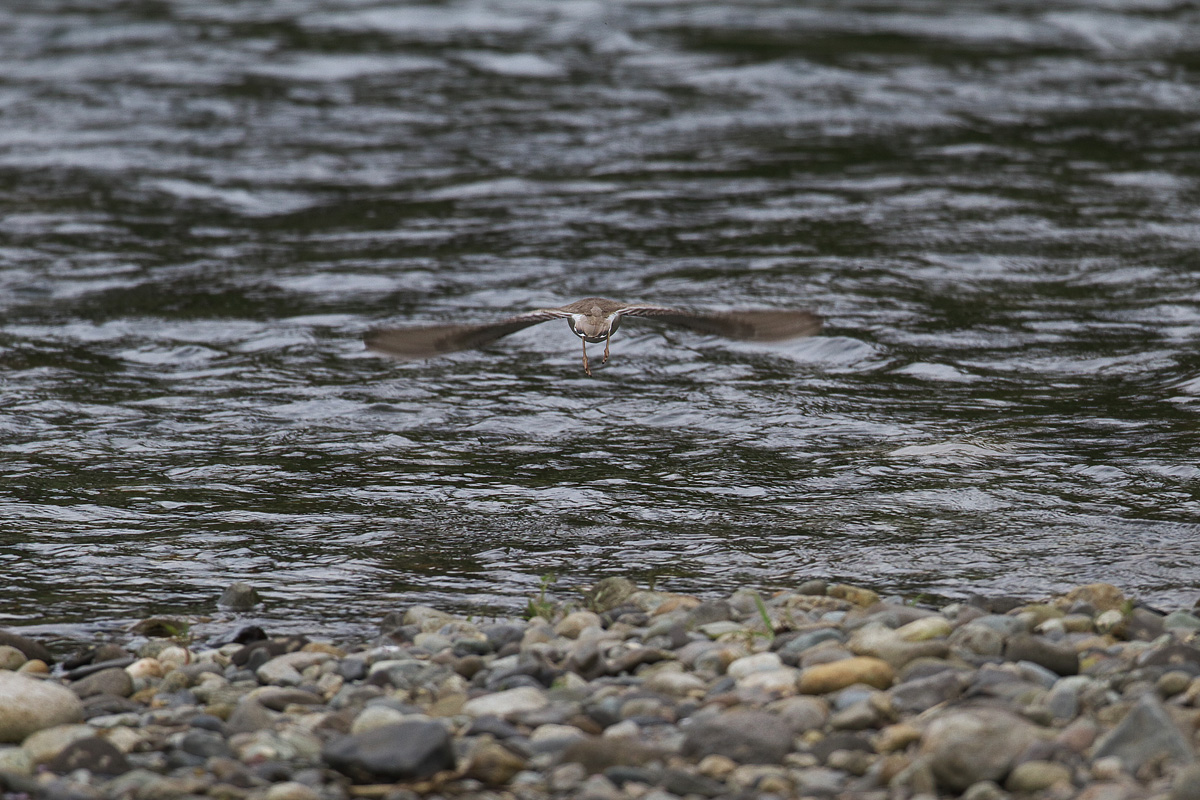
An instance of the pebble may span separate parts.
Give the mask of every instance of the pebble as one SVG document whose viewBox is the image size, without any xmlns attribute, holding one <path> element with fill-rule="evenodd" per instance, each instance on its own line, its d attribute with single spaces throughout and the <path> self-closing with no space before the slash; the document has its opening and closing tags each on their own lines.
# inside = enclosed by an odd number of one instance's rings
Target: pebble
<svg viewBox="0 0 1200 800">
<path fill-rule="evenodd" d="M 325 747 L 322 756 L 329 765 L 354 779 L 366 782 L 393 781 L 425 777 L 440 771 L 455 769 L 455 756 L 450 733 L 438 722 L 411 721 L 380 727 L 362 734 L 350 735 L 336 739 Z"/>
<path fill-rule="evenodd" d="M 1058 784 L 1071 785 L 1072 770 L 1064 764 L 1047 761 L 1032 760 L 1021 763 L 1014 767 L 1005 782 L 1005 788 L 1009 791 L 1017 793 L 1032 793 L 1048 789 Z"/>
<path fill-rule="evenodd" d="M 1195 754 L 1188 737 L 1184 736 L 1158 699 L 1151 694 L 1144 694 L 1115 727 L 1096 743 L 1093 758 L 1116 757 L 1127 772 L 1134 773 L 1150 760 L 1174 762 L 1186 766 L 1195 760 Z"/>
<path fill-rule="evenodd" d="M 83 704 L 79 697 L 73 692 L 59 684 L 41 681 L 8 671 L 0 671 L 0 743 L 23 742 L 30 734 L 56 725 L 81 721 L 83 717 Z"/>
<path fill-rule="evenodd" d="M 42 764 L 51 760 L 69 745 L 78 740 L 95 736 L 95 731 L 91 726 L 80 724 L 65 724 L 43 729 L 28 736 L 21 745 L 26 752 L 34 765 Z"/>
<path fill-rule="evenodd" d="M 535 687 L 519 687 L 475 698 L 466 702 L 462 710 L 464 714 L 475 717 L 486 716 L 494 716 L 502 718 L 509 718 L 523 712 L 539 710 L 549 704 L 543 691 Z"/>
<path fill-rule="evenodd" d="M 826 694 L 860 683 L 880 689 L 887 689 L 895 679 L 892 667 L 886 661 L 871 657 L 853 657 L 809 667 L 802 671 L 798 680 L 798 691 L 803 694 Z"/>
<path fill-rule="evenodd" d="M 352 797 L 554 800 L 566 796 L 596 800 L 675 800 L 680 797 L 918 798 L 1132 800 L 1137 797 L 1200 800 L 1200 767 L 1190 729 L 1200 700 L 1200 619 L 1190 609 L 1162 613 L 1133 604 L 1115 587 L 1097 583 L 1042 602 L 980 598 L 939 608 L 918 606 L 859 587 L 811 580 L 790 590 L 738 591 L 725 598 L 700 598 L 638 588 L 625 578 L 600 580 L 573 608 L 546 606 L 547 618 L 476 620 L 417 605 L 388 614 L 375 641 L 325 643 L 248 628 L 223 634 L 210 645 L 155 638 L 170 626 L 140 625 L 135 640 L 92 643 L 51 672 L 54 654 L 33 639 L 0 637 L 0 739 L 0 780 L 8 793 L 99 800 L 208 796 L 239 800 L 348 800 Z M 760 598 L 774 632 L 762 626 Z"/>
<path fill-rule="evenodd" d="M 736 761 L 746 763 L 781 763 L 791 748 L 792 731 L 789 725 L 778 716 L 765 712 L 749 710 L 737 710 L 717 715 L 688 727 L 684 739 L 682 752 L 686 756 L 701 758 L 711 755 L 721 755 Z"/>
<path fill-rule="evenodd" d="M 1018 756 L 1040 739 L 1039 733 L 1034 725 L 1014 713 L 998 709 L 984 707 L 972 710 L 953 710 L 937 717 L 928 725 L 921 739 L 920 751 L 927 758 L 931 771 L 940 786 L 960 792 L 980 781 L 1001 781 L 1007 776 Z"/>
<path fill-rule="evenodd" d="M 29 660 L 22 651 L 17 648 L 10 645 L 0 645 L 0 670 L 14 671 L 19 669 Z"/>
</svg>

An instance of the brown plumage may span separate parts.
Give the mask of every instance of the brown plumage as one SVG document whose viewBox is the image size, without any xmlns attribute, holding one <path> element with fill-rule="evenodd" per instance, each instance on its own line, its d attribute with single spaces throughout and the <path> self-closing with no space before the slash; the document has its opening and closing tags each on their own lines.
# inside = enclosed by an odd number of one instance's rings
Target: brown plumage
<svg viewBox="0 0 1200 800">
<path fill-rule="evenodd" d="M 586 374 L 592 375 L 585 348 L 587 343 L 605 342 L 604 362 L 608 361 L 610 337 L 616 332 L 623 317 L 648 317 L 704 333 L 751 341 L 778 341 L 812 335 L 822 329 L 822 317 L 808 311 L 767 309 L 718 312 L 696 312 L 649 304 L 627 304 L 601 298 L 586 298 L 562 307 L 541 309 L 489 323 L 471 324 L 451 324 L 370 330 L 363 338 L 369 349 L 406 359 L 419 359 L 457 351 L 482 347 L 502 337 L 536 324 L 553 319 L 566 319 L 571 329 L 583 341 L 583 364 Z"/>
</svg>

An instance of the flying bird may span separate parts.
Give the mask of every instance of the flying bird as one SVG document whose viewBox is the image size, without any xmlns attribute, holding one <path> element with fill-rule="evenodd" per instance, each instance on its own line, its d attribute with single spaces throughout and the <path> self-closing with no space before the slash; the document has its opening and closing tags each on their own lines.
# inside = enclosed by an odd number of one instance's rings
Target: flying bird
<svg viewBox="0 0 1200 800">
<path fill-rule="evenodd" d="M 764 309 L 712 312 L 699 312 L 648 304 L 629 304 L 601 298 L 586 298 L 558 308 L 544 308 L 492 322 L 375 329 L 363 335 L 368 349 L 404 359 L 420 359 L 462 350 L 478 348 L 532 325 L 555 319 L 566 319 L 571 330 L 583 342 L 583 367 L 586 374 L 592 375 L 586 349 L 587 343 L 605 343 L 603 363 L 608 361 L 610 340 L 624 317 L 645 317 L 708 334 L 749 341 L 779 341 L 816 334 L 822 328 L 823 318 L 809 311 Z"/>
</svg>

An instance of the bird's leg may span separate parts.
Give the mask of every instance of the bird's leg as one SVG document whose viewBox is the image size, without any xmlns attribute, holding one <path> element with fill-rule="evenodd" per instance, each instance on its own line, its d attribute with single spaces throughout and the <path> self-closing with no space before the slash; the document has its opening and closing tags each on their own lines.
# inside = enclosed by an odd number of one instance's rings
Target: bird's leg
<svg viewBox="0 0 1200 800">
<path fill-rule="evenodd" d="M 581 339 L 583 346 L 583 367 L 585 372 L 588 376 L 592 376 L 586 351 L 586 340 Z"/>
<path fill-rule="evenodd" d="M 611 334 L 605 338 L 605 348 L 602 363 L 607 363 L 609 356 L 609 347 L 611 339 Z"/>
</svg>

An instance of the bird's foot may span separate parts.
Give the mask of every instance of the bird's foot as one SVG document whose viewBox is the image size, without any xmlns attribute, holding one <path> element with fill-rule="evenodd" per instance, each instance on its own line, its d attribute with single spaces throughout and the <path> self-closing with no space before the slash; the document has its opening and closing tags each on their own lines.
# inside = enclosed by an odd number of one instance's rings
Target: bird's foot
<svg viewBox="0 0 1200 800">
<path fill-rule="evenodd" d="M 605 341 L 605 348 L 602 361 L 603 364 L 606 364 L 609 359 L 609 345 L 610 339 L 606 338 Z"/>
</svg>

